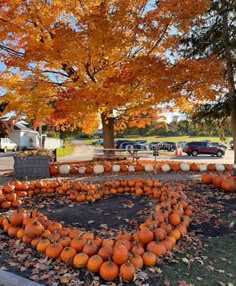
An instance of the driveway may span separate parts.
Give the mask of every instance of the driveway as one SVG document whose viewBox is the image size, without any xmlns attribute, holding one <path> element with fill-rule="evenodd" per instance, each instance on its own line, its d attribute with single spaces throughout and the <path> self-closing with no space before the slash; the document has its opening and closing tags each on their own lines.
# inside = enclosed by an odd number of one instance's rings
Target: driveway
<svg viewBox="0 0 236 286">
<path fill-rule="evenodd" d="M 224 163 L 233 164 L 233 150 L 227 149 L 224 158 L 213 157 L 208 155 L 200 155 L 196 157 L 188 156 L 187 155 L 177 156 L 172 152 L 166 152 L 157 157 L 157 160 L 174 160 L 191 162 L 204 163 Z M 88 160 L 92 160 L 93 156 L 94 149 L 101 148 L 101 146 L 99 147 L 91 145 L 87 145 L 82 142 L 83 141 L 75 140 L 71 142 L 75 143 L 74 153 L 68 156 L 60 157 L 57 158 L 58 162 L 79 161 Z M 15 153 L 13 152 L 8 152 L 6 153 L 0 153 L 0 174 L 12 171 L 14 163 L 14 159 L 13 157 Z M 154 160 L 154 158 L 151 154 L 149 157 L 142 158 L 145 159 Z"/>
</svg>

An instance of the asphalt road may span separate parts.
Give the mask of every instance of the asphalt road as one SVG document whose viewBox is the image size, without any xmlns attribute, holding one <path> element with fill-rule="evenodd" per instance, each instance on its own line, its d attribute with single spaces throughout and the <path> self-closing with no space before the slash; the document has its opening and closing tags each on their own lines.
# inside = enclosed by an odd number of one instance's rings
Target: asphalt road
<svg viewBox="0 0 236 286">
<path fill-rule="evenodd" d="M 185 155 L 181 156 L 176 156 L 173 152 L 162 154 L 156 158 L 159 160 L 177 160 L 202 163 L 226 163 L 233 164 L 233 150 L 227 149 L 224 157 L 220 158 L 214 156 L 214 157 L 207 155 L 200 155 L 196 157 L 189 156 Z M 93 157 L 93 152 L 95 148 L 102 148 L 100 147 L 90 145 L 86 145 L 82 142 L 77 140 L 72 142 L 75 144 L 74 153 L 68 156 L 60 157 L 58 159 L 59 162 L 74 161 L 87 160 L 91 160 Z M 13 170 L 14 161 L 14 157 L 15 153 L 13 152 L 8 152 L 6 153 L 0 153 L 0 174 L 2 174 Z M 149 159 L 154 160 L 154 156 L 151 156 L 146 158 Z"/>
</svg>

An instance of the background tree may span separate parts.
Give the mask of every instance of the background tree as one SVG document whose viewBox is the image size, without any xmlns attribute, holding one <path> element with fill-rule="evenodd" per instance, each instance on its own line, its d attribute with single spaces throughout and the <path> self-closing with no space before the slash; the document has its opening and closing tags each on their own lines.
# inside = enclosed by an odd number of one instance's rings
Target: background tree
<svg viewBox="0 0 236 286">
<path fill-rule="evenodd" d="M 198 18 L 207 8 L 205 0 L 194 1 L 164 0 L 155 2 L 148 0 L 111 0 L 49 1 L 33 0 L 25 1 L 3 0 L 0 17 L 0 39 L 1 59 L 7 67 L 2 75 L 1 85 L 8 91 L 4 96 L 9 103 L 7 110 L 16 110 L 17 114 L 25 114 L 37 124 L 48 122 L 66 129 L 68 127 L 80 127 L 87 132 L 98 127 L 98 116 L 100 116 L 103 128 L 104 140 L 104 147 L 114 147 L 114 126 L 122 127 L 128 122 L 132 125 L 144 126 L 158 117 L 155 109 L 167 103 L 180 108 L 185 108 L 193 103 L 193 99 L 203 100 L 206 96 L 213 101 L 223 82 L 220 61 L 213 57 L 198 59 L 169 58 L 167 55 L 176 50 L 180 42 L 182 33 L 187 32 L 193 20 Z"/>
<path fill-rule="evenodd" d="M 14 125 L 13 122 L 14 121 L 13 118 L 9 119 L 4 118 L 0 118 L 0 137 L 4 138 L 8 136 L 10 131 L 12 130 Z M 3 113 L 8 103 L 4 101 L 0 102 L 0 116 Z"/>
<path fill-rule="evenodd" d="M 193 22 L 192 29 L 184 38 L 182 42 L 186 48 L 183 53 L 190 58 L 207 58 L 212 55 L 215 55 L 219 58 L 225 61 L 225 77 L 228 83 L 227 89 L 224 90 L 224 93 L 219 93 L 218 99 L 214 102 L 209 100 L 205 102 L 205 104 L 197 108 L 193 118 L 196 121 L 210 121 L 217 124 L 222 127 L 228 127 L 228 117 L 231 121 L 231 127 L 234 144 L 234 163 L 236 163 L 236 85 L 235 81 L 236 67 L 236 0 L 211 0 L 210 5 L 206 13 L 197 21 Z M 221 128 L 222 137 L 223 135 L 224 128 Z"/>
</svg>

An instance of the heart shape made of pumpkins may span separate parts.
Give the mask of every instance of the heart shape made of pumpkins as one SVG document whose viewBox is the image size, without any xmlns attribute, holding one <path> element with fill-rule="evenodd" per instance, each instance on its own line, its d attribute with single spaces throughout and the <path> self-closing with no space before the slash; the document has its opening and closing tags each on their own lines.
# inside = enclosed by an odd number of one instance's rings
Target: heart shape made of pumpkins
<svg viewBox="0 0 236 286">
<path fill-rule="evenodd" d="M 38 251 L 53 259 L 58 257 L 64 262 L 70 262 L 77 268 L 87 267 L 87 269 L 93 272 L 98 272 L 102 278 L 108 281 L 114 281 L 119 275 L 123 280 L 130 281 L 134 278 L 136 270 L 146 266 L 151 266 L 155 265 L 159 256 L 163 255 L 168 251 L 172 250 L 177 241 L 182 235 L 186 234 L 192 212 L 192 206 L 188 203 L 187 198 L 184 192 L 184 185 L 174 182 L 163 183 L 156 179 L 136 178 L 131 179 L 113 180 L 98 184 L 94 184 L 77 181 L 58 180 L 48 181 L 20 182 L 14 182 L 10 185 L 3 186 L 2 193 L 6 198 L 10 193 L 13 199 L 24 199 L 25 196 L 32 196 L 43 193 L 65 195 L 69 196 L 69 198 L 78 202 L 92 202 L 109 195 L 118 195 L 122 193 L 131 193 L 138 196 L 146 195 L 155 199 L 157 203 L 150 215 L 139 227 L 136 231 L 132 232 L 123 231 L 117 234 L 116 238 L 103 238 L 91 232 L 85 232 L 75 228 L 72 229 L 56 221 L 49 220 L 44 214 L 34 210 L 26 210 L 20 207 L 8 217 L 0 215 L 0 226 L 9 236 L 21 239 L 24 243 L 29 244 Z M 12 207 L 14 201 L 10 201 Z"/>
</svg>

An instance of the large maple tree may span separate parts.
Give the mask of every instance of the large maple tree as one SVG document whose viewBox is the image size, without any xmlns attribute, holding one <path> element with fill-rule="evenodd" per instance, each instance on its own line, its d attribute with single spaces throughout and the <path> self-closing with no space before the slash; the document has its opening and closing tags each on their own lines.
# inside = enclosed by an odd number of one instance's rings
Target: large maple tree
<svg viewBox="0 0 236 286">
<path fill-rule="evenodd" d="M 30 0 L 1 0 L 0 21 L 0 56 L 6 67 L 2 74 L 0 84 L 7 91 L 3 97 L 8 102 L 7 111 L 15 110 L 17 114 L 25 114 L 37 124 L 47 121 L 61 128 L 73 128 L 79 125 L 86 131 L 96 128 L 100 117 L 103 126 L 104 140 L 104 147 L 114 147 L 114 128 L 126 128 L 126 124 L 142 126 L 158 117 L 164 104 L 168 104 L 172 108 L 188 109 L 204 99 L 214 99 L 223 86 L 222 63 L 213 56 L 203 59 L 182 59 L 175 54 L 181 39 L 181 34 L 186 32 L 192 21 L 205 11 L 209 2 L 205 0 L 163 0 L 159 1 L 143 0 Z"/>
</svg>

